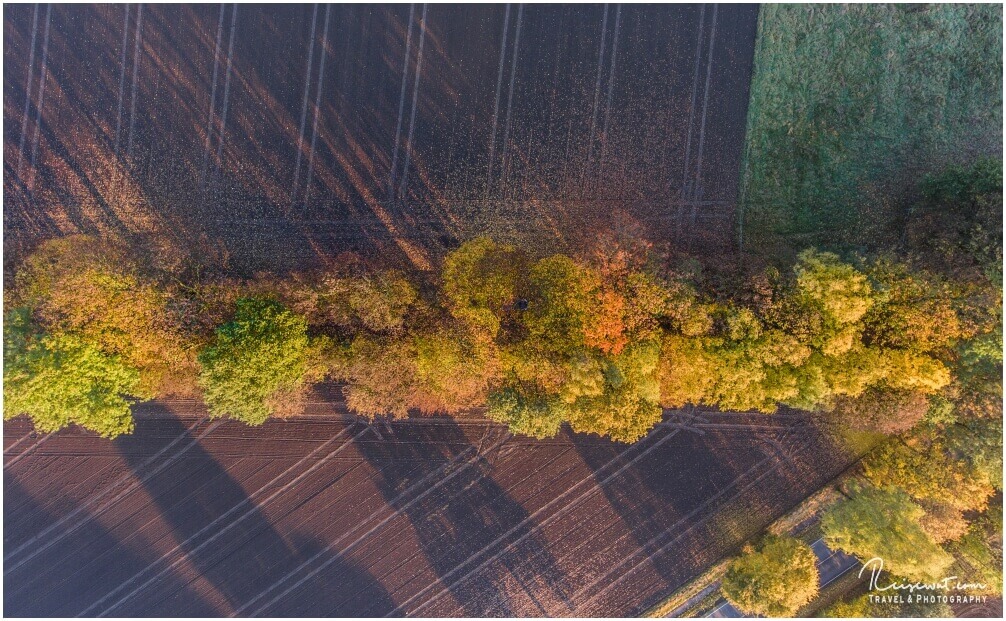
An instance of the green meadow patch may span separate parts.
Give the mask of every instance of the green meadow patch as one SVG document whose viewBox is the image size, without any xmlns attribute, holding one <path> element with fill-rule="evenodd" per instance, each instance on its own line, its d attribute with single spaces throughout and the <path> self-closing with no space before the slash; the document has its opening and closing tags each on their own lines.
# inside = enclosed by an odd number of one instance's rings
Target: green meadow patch
<svg viewBox="0 0 1006 621">
<path fill-rule="evenodd" d="M 772 248 L 783 239 L 787 248 L 814 245 L 867 245 L 897 238 L 899 219 L 922 177 L 954 163 L 966 164 L 981 156 L 1001 156 L 1002 118 L 1002 7 L 993 5 L 764 5 L 761 10 L 750 103 L 741 194 L 740 238 L 747 247 Z"/>
</svg>

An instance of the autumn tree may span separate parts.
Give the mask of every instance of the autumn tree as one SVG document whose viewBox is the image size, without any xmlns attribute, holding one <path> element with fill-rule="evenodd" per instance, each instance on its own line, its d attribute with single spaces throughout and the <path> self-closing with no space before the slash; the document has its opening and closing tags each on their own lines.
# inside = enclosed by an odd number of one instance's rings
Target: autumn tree
<svg viewBox="0 0 1006 621">
<path fill-rule="evenodd" d="M 873 386 L 857 397 L 840 396 L 835 399 L 830 419 L 846 429 L 862 431 L 872 431 L 884 434 L 897 434 L 911 429 L 925 417 L 930 408 L 929 399 L 919 391 L 886 389 Z"/>
<path fill-rule="evenodd" d="M 820 522 L 825 541 L 830 548 L 852 554 L 865 561 L 877 557 L 883 559 L 885 569 L 896 576 L 919 581 L 930 581 L 940 578 L 954 560 L 923 529 L 919 523 L 925 511 L 901 490 L 869 487 L 858 487 L 852 491 L 852 498 L 838 503 L 825 511 Z"/>
<path fill-rule="evenodd" d="M 16 295 L 21 304 L 31 309 L 33 318 L 46 333 L 56 336 L 71 336 L 107 355 L 117 356 L 139 373 L 141 392 L 158 396 L 194 396 L 196 392 L 195 348 L 180 328 L 179 319 L 170 311 L 168 295 L 142 269 L 125 248 L 114 243 L 85 236 L 71 236 L 47 241 L 28 257 L 16 275 Z"/>
<path fill-rule="evenodd" d="M 600 273 L 565 256 L 557 255 L 537 261 L 528 275 L 528 309 L 519 316 L 526 333 L 522 341 L 505 347 L 502 353 L 504 386 L 493 401 L 493 415 L 514 422 L 517 429 L 533 429 L 535 435 L 555 432 L 564 418 L 575 431 L 604 435 L 620 441 L 633 441 L 646 434 L 662 417 L 659 401 L 659 321 L 672 311 L 673 293 L 642 272 L 625 271 L 618 279 L 605 283 Z"/>
<path fill-rule="evenodd" d="M 335 378 L 346 382 L 343 391 L 349 408 L 357 414 L 370 418 L 381 416 L 407 417 L 410 409 L 421 407 L 424 401 L 417 369 L 415 343 L 409 338 L 381 337 L 357 335 L 344 353 L 344 361 Z"/>
<path fill-rule="evenodd" d="M 950 503 L 938 500 L 924 499 L 917 502 L 925 511 L 919 521 L 919 525 L 930 537 L 934 542 L 939 543 L 956 540 L 965 534 L 968 528 L 968 523 L 962 510 Z"/>
<path fill-rule="evenodd" d="M 416 357 L 415 361 L 417 381 L 433 403 L 421 409 L 451 414 L 479 407 L 485 404 L 490 387 L 498 383 L 499 373 L 499 363 L 497 349 L 494 342 L 472 337 L 465 329 L 443 330 L 428 334 L 420 333 L 414 337 Z"/>
<path fill-rule="evenodd" d="M 877 486 L 894 485 L 916 499 L 948 504 L 961 511 L 983 510 L 995 490 L 987 470 L 978 467 L 946 441 L 942 433 L 931 432 L 923 434 L 917 434 L 904 440 L 891 440 L 873 451 L 863 463 L 864 476 Z"/>
<path fill-rule="evenodd" d="M 1003 491 L 1003 419 L 999 417 L 970 420 L 944 428 L 946 448 L 950 453 L 966 461 L 970 470 L 975 473 L 976 478 L 987 481 L 995 490 Z"/>
<path fill-rule="evenodd" d="M 711 404 L 715 402 L 713 392 L 717 379 L 719 360 L 713 348 L 707 346 L 705 340 L 676 334 L 669 334 L 662 339 L 659 374 L 660 390 L 660 402 L 664 407 L 677 408 L 690 404 Z"/>
<path fill-rule="evenodd" d="M 961 287 L 923 269 L 886 257 L 882 257 L 868 264 L 866 272 L 875 289 L 875 302 L 863 320 L 871 343 L 880 347 L 906 349 L 921 352 L 946 352 L 960 340 L 973 335 L 974 327 L 957 312 L 958 297 L 967 293 L 958 291 Z"/>
<path fill-rule="evenodd" d="M 819 579 L 816 556 L 810 547 L 799 540 L 789 537 L 768 536 L 757 550 L 749 546 L 741 555 L 732 561 L 721 583 L 721 591 L 728 601 L 744 614 L 771 617 L 793 617 L 801 607 L 817 596 Z"/>
<path fill-rule="evenodd" d="M 525 283 L 527 271 L 527 261 L 524 255 L 512 245 L 500 245 L 486 237 L 479 237 L 464 244 L 449 255 L 445 261 L 442 274 L 442 286 L 449 310 L 453 316 L 492 337 L 497 336 L 503 316 L 511 312 L 516 302 L 525 295 Z"/>
<path fill-rule="evenodd" d="M 260 289 L 260 295 L 275 295 L 293 311 L 301 315 L 312 325 L 322 327 L 335 327 L 348 332 L 363 331 L 378 333 L 394 333 L 403 331 L 408 316 L 419 300 L 415 285 L 401 273 L 394 271 L 380 271 L 372 273 L 347 273 L 343 270 L 333 270 L 319 275 L 294 277 L 273 281 L 266 281 Z"/>
<path fill-rule="evenodd" d="M 580 349 L 587 346 L 585 330 L 589 319 L 595 309 L 593 295 L 598 285 L 597 275 L 565 255 L 556 255 L 537 261 L 530 271 L 529 280 L 530 297 L 528 309 L 520 317 L 527 330 L 527 339 L 535 344 L 548 355 L 556 359 L 561 359 L 577 354 Z"/>
<path fill-rule="evenodd" d="M 299 408 L 300 397 L 310 381 L 320 374 L 317 349 L 320 343 L 312 343 L 308 336 L 306 321 L 276 301 L 264 298 L 245 298 L 238 301 L 233 319 L 217 329 L 213 340 L 198 356 L 201 369 L 199 380 L 204 392 L 204 398 L 213 417 L 231 417 L 251 425 L 260 425 L 273 415 L 295 413 Z"/>
</svg>

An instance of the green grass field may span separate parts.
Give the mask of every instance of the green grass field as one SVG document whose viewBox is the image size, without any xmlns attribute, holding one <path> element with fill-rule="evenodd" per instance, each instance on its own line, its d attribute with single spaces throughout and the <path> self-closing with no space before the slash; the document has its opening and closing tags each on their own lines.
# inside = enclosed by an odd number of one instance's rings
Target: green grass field
<svg viewBox="0 0 1006 621">
<path fill-rule="evenodd" d="M 953 163 L 966 163 L 982 156 L 1002 156 L 1002 6 L 990 5 L 763 5 L 760 15 L 742 180 L 738 235 L 745 247 L 763 250 L 809 246 L 865 246 L 885 240 L 921 177 Z"/>
</svg>

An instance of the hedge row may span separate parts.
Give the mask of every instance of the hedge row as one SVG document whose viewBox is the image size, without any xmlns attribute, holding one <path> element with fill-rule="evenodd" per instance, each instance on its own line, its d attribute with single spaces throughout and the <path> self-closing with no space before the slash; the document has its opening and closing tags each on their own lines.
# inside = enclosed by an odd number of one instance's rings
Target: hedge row
<svg viewBox="0 0 1006 621">
<path fill-rule="evenodd" d="M 730 287 L 710 287 L 707 281 L 658 261 L 611 252 L 603 259 L 577 259 L 562 255 L 538 257 L 484 237 L 469 241 L 448 256 L 436 277 L 419 281 L 394 271 L 376 271 L 351 263 L 318 273 L 241 279 L 156 270 L 121 246 L 80 236 L 48 241 L 23 263 L 7 296 L 4 336 L 4 417 L 27 414 L 42 432 L 75 423 L 109 438 L 132 430 L 131 402 L 176 396 L 204 398 L 212 416 L 235 418 L 251 425 L 298 412 L 302 396 L 317 381 L 341 382 L 349 408 L 364 417 L 462 413 L 479 407 L 517 433 L 543 438 L 556 434 L 561 425 L 631 443 L 644 435 L 661 419 L 662 409 L 692 404 L 770 413 L 781 405 L 825 412 L 850 427 L 898 432 L 927 416 L 939 416 L 947 399 L 960 399 L 963 372 L 995 354 L 1001 316 L 985 284 L 953 279 L 886 258 L 847 260 L 831 253 L 807 249 L 787 273 L 771 268 L 736 275 Z"/>
</svg>

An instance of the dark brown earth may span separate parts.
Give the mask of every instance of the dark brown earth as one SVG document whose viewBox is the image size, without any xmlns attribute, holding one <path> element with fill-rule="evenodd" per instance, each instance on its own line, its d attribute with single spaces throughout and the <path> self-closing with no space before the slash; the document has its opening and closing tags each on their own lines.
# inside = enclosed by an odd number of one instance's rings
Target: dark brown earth
<svg viewBox="0 0 1006 621">
<path fill-rule="evenodd" d="M 4 423 L 4 616 L 147 616 L 208 615 L 331 616 L 408 615 L 431 616 L 531 615 L 620 616 L 638 614 L 726 553 L 850 464 L 802 414 L 756 415 L 670 411 L 659 427 L 637 444 L 625 445 L 563 431 L 556 439 L 540 441 L 511 436 L 501 427 L 478 420 L 427 419 L 370 425 L 344 420 L 342 404 L 315 403 L 305 417 L 267 423 L 262 429 L 205 419 L 199 406 L 179 403 L 138 406 L 136 434 L 109 442 L 73 429 L 34 437 L 23 418 Z"/>
<path fill-rule="evenodd" d="M 549 250 L 575 250 L 604 231 L 622 231 L 634 238 L 717 251 L 730 239 L 744 133 L 757 15 L 757 5 L 331 5 L 125 5 L 23 5 L 4 5 L 4 264 L 43 238 L 77 232 L 121 236 L 203 255 L 239 271 L 313 267 L 345 250 L 398 265 L 425 269 L 460 241 L 481 234 Z"/>
<path fill-rule="evenodd" d="M 47 237 L 78 232 L 120 236 L 175 251 L 195 253 L 239 272 L 312 268 L 347 250 L 402 268 L 425 269 L 460 241 L 482 233 L 542 250 L 573 251 L 607 233 L 716 254 L 729 244 L 743 139 L 757 14 L 754 5 L 349 6 L 143 5 L 114 6 L 4 5 L 4 268 L 8 274 L 20 253 Z M 73 430 L 34 438 L 25 419 L 4 423 L 4 615 L 610 615 L 636 614 L 719 558 L 849 464 L 802 415 L 705 414 L 681 427 L 681 412 L 631 447 L 568 433 L 542 443 L 514 437 L 483 421 L 418 421 L 369 426 L 350 421 L 337 403 L 317 403 L 308 417 L 267 423 L 262 429 L 205 420 L 201 407 L 180 403 L 141 406 L 135 435 L 110 442 Z"/>
</svg>

